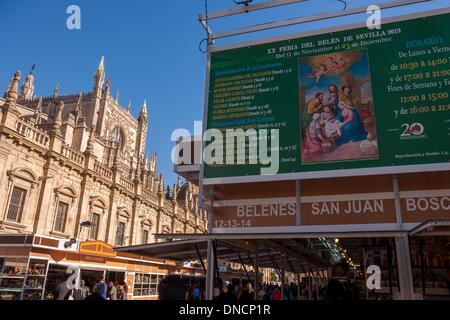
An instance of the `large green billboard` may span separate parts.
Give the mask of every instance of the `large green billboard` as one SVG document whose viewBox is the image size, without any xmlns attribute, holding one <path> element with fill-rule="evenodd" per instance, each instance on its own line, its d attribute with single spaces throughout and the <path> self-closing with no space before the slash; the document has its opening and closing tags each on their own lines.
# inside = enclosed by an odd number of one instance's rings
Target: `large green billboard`
<svg viewBox="0 0 450 320">
<path fill-rule="evenodd" d="M 371 30 L 365 27 L 261 44 L 212 51 L 211 60 L 207 128 L 220 130 L 233 129 L 279 129 L 279 165 L 277 177 L 293 178 L 348 175 L 438 170 L 450 170 L 450 13 L 395 22 L 384 23 L 379 30 Z M 261 177 L 262 164 L 235 164 L 207 163 L 204 168 L 204 178 L 217 181 L 225 181 L 235 177 Z M 212 178 L 227 178 L 222 180 Z"/>
</svg>

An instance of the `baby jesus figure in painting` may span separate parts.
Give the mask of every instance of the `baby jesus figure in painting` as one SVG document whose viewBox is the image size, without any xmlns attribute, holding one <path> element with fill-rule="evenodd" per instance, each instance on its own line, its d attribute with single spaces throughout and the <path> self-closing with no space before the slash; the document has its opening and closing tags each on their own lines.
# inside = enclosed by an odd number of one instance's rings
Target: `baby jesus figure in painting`
<svg viewBox="0 0 450 320">
<path fill-rule="evenodd" d="M 336 114 L 332 108 L 330 108 L 332 107 L 328 105 L 324 107 L 323 111 L 320 116 L 320 124 L 322 125 L 324 136 L 328 139 L 332 141 L 336 140 L 337 139 L 341 136 L 341 122 L 336 118 Z"/>
</svg>

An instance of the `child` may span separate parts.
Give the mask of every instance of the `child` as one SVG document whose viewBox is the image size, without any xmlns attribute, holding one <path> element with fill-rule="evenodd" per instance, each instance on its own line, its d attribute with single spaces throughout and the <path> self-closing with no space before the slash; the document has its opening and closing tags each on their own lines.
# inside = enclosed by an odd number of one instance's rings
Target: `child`
<svg viewBox="0 0 450 320">
<path fill-rule="evenodd" d="M 334 110 L 328 105 L 324 107 L 324 111 L 321 115 L 321 117 L 320 122 L 323 127 L 324 136 L 329 139 L 334 140 L 341 136 L 340 127 L 340 122 L 336 117 Z"/>
</svg>

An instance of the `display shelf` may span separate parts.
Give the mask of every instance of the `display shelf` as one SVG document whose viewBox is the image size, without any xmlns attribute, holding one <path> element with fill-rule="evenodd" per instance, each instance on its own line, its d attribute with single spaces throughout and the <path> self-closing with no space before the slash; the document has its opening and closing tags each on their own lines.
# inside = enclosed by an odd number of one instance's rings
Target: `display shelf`
<svg viewBox="0 0 450 320">
<path fill-rule="evenodd" d="M 43 294 L 42 289 L 38 290 L 40 291 L 34 290 L 26 289 L 23 294 L 22 299 L 25 300 L 42 300 Z"/>
<path fill-rule="evenodd" d="M 23 279 L 26 277 L 24 276 L 11 276 L 7 275 L 9 276 L 0 276 L 2 279 Z"/>
<path fill-rule="evenodd" d="M 161 275 L 153 274 L 136 274 L 135 279 L 135 281 L 133 291 L 133 296 L 140 296 L 138 297 L 156 295 L 157 293 L 157 286 L 159 282 L 159 281 L 162 277 Z"/>
<path fill-rule="evenodd" d="M 21 292 L 22 290 L 22 288 L 0 288 L 0 292 Z"/>
</svg>

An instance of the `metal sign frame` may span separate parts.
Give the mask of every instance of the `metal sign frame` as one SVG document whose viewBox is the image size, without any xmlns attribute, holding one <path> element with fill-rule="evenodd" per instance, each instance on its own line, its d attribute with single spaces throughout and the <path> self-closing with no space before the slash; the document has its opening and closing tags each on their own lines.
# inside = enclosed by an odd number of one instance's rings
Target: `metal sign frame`
<svg viewBox="0 0 450 320">
<path fill-rule="evenodd" d="M 208 268 L 206 278 L 206 298 L 211 301 L 213 297 L 214 275 L 214 254 L 213 241 L 222 238 L 236 239 L 255 238 L 266 239 L 271 236 L 270 232 L 275 231 L 274 237 L 298 238 L 308 238 L 322 236 L 324 232 L 330 235 L 334 234 L 345 237 L 366 236 L 370 233 L 373 237 L 378 234 L 396 236 L 398 244 L 405 244 L 406 232 L 398 227 L 405 226 L 401 223 L 385 225 L 382 229 L 379 225 L 374 225 L 363 231 L 359 230 L 361 226 L 341 226 L 337 228 L 333 226 L 313 228 L 295 227 L 290 230 L 277 228 L 245 230 L 235 230 L 238 234 L 226 233 L 219 233 L 225 230 L 214 230 L 211 222 L 214 214 L 214 205 L 213 198 L 207 205 L 203 202 L 205 185 L 211 185 L 213 195 L 215 184 L 255 182 L 259 181 L 264 182 L 286 180 L 297 180 L 296 187 L 296 196 L 301 195 L 298 180 L 310 178 L 330 177 L 332 171 L 323 171 L 320 175 L 316 172 L 308 174 L 302 173 L 271 176 L 253 176 L 212 179 L 204 179 L 205 163 L 201 161 L 199 177 L 199 205 L 208 211 L 209 226 L 207 235 L 201 235 L 202 239 L 208 240 L 207 253 Z M 211 59 L 212 53 L 241 47 L 285 40 L 326 33 L 330 33 L 358 28 L 366 26 L 360 23 L 353 25 L 336 27 L 291 35 L 271 38 L 257 41 L 251 41 L 215 48 L 214 39 L 228 38 L 240 35 L 316 21 L 357 14 L 367 12 L 367 8 L 357 8 L 331 13 L 276 22 L 215 34 L 208 25 L 208 19 L 217 19 L 250 12 L 303 2 L 305 0 L 274 0 L 268 2 L 204 16 L 200 16 L 199 20 L 207 33 L 207 62 L 204 107 L 203 132 L 207 129 L 209 102 Z M 348 170 L 334 171 L 334 176 L 374 175 L 378 174 L 425 171 L 437 171 L 450 170 L 450 163 L 427 166 L 414 166 L 390 168 L 376 168 L 360 170 Z M 382 19 L 383 23 L 402 21 L 418 18 L 438 15 L 450 12 L 450 8 L 442 10 L 436 10 L 386 19 Z M 402 270 L 398 271 L 403 276 L 400 284 L 402 297 L 406 298 L 414 296 L 404 279 L 412 281 L 412 270 Z M 398 0 L 378 5 L 385 9 L 427 2 L 432 0 Z M 297 206 L 297 224 L 301 223 L 301 218 L 299 206 Z M 202 138 L 202 150 L 205 150 L 206 143 Z M 405 229 L 412 229 L 414 226 L 409 226 Z M 199 235 L 191 235 L 191 237 L 199 237 Z M 167 235 L 170 239 L 174 235 Z M 183 238 L 189 238 L 186 234 Z"/>
</svg>

